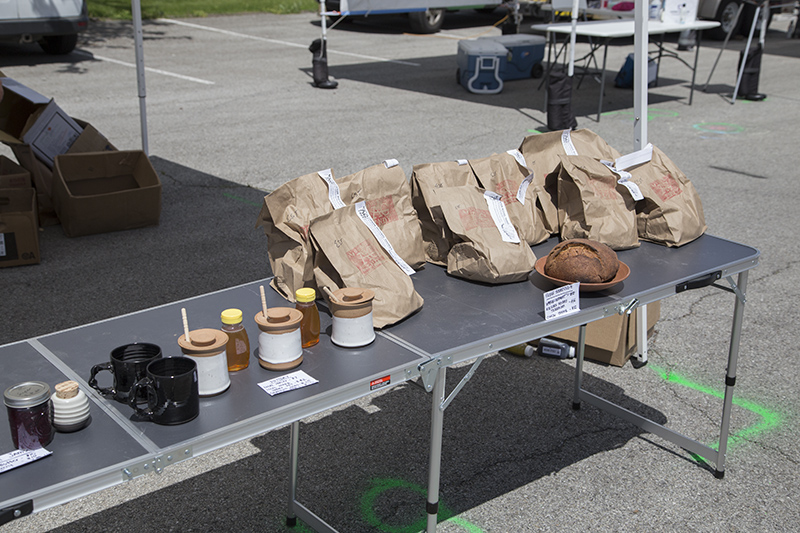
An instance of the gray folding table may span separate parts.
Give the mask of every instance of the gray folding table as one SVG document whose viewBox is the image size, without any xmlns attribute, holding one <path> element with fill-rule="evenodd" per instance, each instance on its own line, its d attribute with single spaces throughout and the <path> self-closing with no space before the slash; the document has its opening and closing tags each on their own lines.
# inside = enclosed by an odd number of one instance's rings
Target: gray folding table
<svg viewBox="0 0 800 533">
<path fill-rule="evenodd" d="M 758 264 L 759 253 L 756 249 L 705 234 L 695 241 L 677 249 L 647 243 L 618 255 L 631 269 L 631 276 L 619 285 L 601 292 L 581 294 L 580 312 L 552 321 L 545 320 L 543 294 L 554 286 L 534 272 L 526 282 L 492 286 L 449 277 L 442 268 L 429 264 L 413 275 L 415 288 L 426 301 L 420 312 L 381 332 L 369 347 L 353 350 L 336 347 L 324 333 L 319 344 L 305 351 L 302 368 L 320 383 L 270 398 L 257 384 L 278 374 L 262 370 L 253 360 L 249 369 L 232 375 L 231 389 L 220 396 L 202 399 L 200 417 L 180 426 L 161 426 L 133 419 L 131 408 L 105 399 L 90 390 L 93 422 L 86 430 L 71 434 L 58 434 L 50 447 L 54 455 L 3 474 L 0 486 L 0 521 L 50 507 L 267 431 L 291 423 L 291 460 L 288 523 L 300 518 L 318 532 L 335 530 L 296 499 L 299 420 L 371 393 L 376 385 L 391 386 L 418 378 L 432 395 L 427 532 L 436 530 L 444 411 L 487 354 L 575 326 L 581 326 L 574 386 L 573 409 L 585 401 L 703 456 L 715 464 L 717 477 L 724 475 L 724 464 L 748 272 Z M 736 294 L 718 451 L 600 398 L 581 388 L 585 324 L 614 314 L 632 312 L 635 308 L 689 289 L 713 284 Z M 221 309 L 238 306 L 250 318 L 260 310 L 259 286 L 264 280 L 1 347 L 0 360 L 4 369 L 0 388 L 36 378 L 51 383 L 73 378 L 87 391 L 86 379 L 91 365 L 106 361 L 112 348 L 131 342 L 152 342 L 164 347 L 165 355 L 178 354 L 177 339 L 181 333 L 180 308 L 185 307 L 193 325 L 216 325 Z M 461 382 L 445 396 L 446 367 L 469 360 L 476 360 Z M 11 451 L 8 424 L 0 424 L 0 452 Z M 533 248 L 538 257 L 545 256 L 557 241 L 553 239 Z M 275 292 L 269 290 L 269 306 L 287 305 Z M 252 320 L 245 320 L 251 341 L 259 334 Z M 322 313 L 324 332 L 331 323 L 327 314 Z"/>
</svg>

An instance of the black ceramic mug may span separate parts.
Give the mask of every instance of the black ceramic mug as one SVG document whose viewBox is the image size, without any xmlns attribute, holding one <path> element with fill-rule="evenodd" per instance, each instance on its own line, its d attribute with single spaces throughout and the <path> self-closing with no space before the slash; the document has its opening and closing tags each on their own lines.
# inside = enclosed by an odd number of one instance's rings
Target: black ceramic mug
<svg viewBox="0 0 800 533">
<path fill-rule="evenodd" d="M 120 403 L 127 403 L 131 388 L 137 381 L 145 377 L 145 371 L 149 362 L 162 357 L 162 351 L 159 346 L 149 343 L 134 343 L 117 347 L 110 353 L 110 362 L 94 365 L 91 370 L 89 385 L 105 396 L 109 396 Z M 98 386 L 96 376 L 103 371 L 110 371 L 113 376 L 113 385 L 109 388 L 102 388 Z M 141 396 L 140 400 L 145 400 L 147 396 Z"/>
<path fill-rule="evenodd" d="M 197 364 L 193 359 L 186 357 L 167 357 L 151 361 L 146 367 L 146 376 L 133 385 L 128 402 L 139 416 L 163 425 L 174 425 L 187 422 L 197 417 L 199 413 L 199 397 Z M 147 399 L 143 402 L 137 399 L 143 394 Z M 146 404 L 145 409 L 140 406 Z"/>
</svg>

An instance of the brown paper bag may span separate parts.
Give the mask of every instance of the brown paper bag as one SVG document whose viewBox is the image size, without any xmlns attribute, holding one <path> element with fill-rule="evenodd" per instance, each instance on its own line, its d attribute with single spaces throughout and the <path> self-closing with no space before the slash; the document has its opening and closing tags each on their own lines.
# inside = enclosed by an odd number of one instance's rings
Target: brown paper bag
<svg viewBox="0 0 800 533">
<path fill-rule="evenodd" d="M 602 163 L 590 157 L 580 156 L 562 156 L 558 179 L 558 207 L 561 239 L 585 238 L 601 242 L 616 250 L 631 248 L 639 246 L 635 215 L 634 201 L 629 190 L 618 182 L 619 176 Z"/>
<path fill-rule="evenodd" d="M 399 321 L 423 307 L 423 299 L 415 290 L 411 278 L 391 256 L 358 215 L 356 205 L 349 205 L 315 219 L 310 227 L 310 241 L 314 248 L 314 274 L 317 287 L 327 287 L 332 291 L 346 287 L 368 288 L 376 291 L 373 303 L 373 323 L 376 328 L 381 328 Z"/>
<path fill-rule="evenodd" d="M 534 267 L 536 257 L 528 244 L 520 237 L 518 243 L 504 242 L 500 230 L 493 219 L 482 189 L 472 186 L 465 186 L 433 190 L 450 230 L 460 241 L 452 246 L 448 255 L 447 272 L 452 275 L 471 280 L 495 284 L 522 281 L 526 279 Z M 502 201 L 498 201 L 499 206 L 503 205 Z"/>
<path fill-rule="evenodd" d="M 349 205 L 364 200 L 372 218 L 392 243 L 397 253 L 413 268 L 420 268 L 426 262 L 419 219 L 412 203 L 411 187 L 405 173 L 397 162 L 390 160 L 341 178 L 339 184 L 344 202 Z"/>
<path fill-rule="evenodd" d="M 296 289 L 304 287 L 314 287 L 312 248 L 308 242 L 308 229 L 312 220 L 334 210 L 328 196 L 328 188 L 324 180 L 316 172 L 293 179 L 266 196 L 255 227 L 262 227 L 268 239 L 268 256 L 274 277 L 270 285 L 285 298 L 293 302 Z"/>
<path fill-rule="evenodd" d="M 632 180 L 640 189 L 645 199 L 636 202 L 636 218 L 639 238 L 670 246 L 680 246 L 692 241 L 704 233 L 707 229 L 701 200 L 694 186 L 681 170 L 660 150 L 654 147 L 652 161 L 627 170 L 632 175 Z"/>
<path fill-rule="evenodd" d="M 412 205 L 410 187 L 402 168 L 395 163 L 383 163 L 336 180 L 331 170 L 316 172 L 293 179 L 266 196 L 256 226 L 262 227 L 268 238 L 268 254 L 274 277 L 270 285 L 287 299 L 294 302 L 294 292 L 301 287 L 315 287 L 314 281 L 312 249 L 308 241 L 308 228 L 313 220 L 338 208 L 364 200 L 374 220 L 390 239 L 399 255 L 413 267 L 417 268 L 425 262 L 419 223 Z M 327 176 L 333 183 L 329 184 L 322 176 Z"/>
<path fill-rule="evenodd" d="M 501 196 L 510 216 L 522 239 L 530 245 L 539 244 L 548 238 L 550 234 L 549 230 L 545 227 L 541 208 L 537 206 L 537 199 L 536 195 L 539 189 L 529 181 L 525 182 L 526 178 L 531 174 L 521 153 L 515 150 L 516 154 L 511 151 L 475 160 L 469 160 L 470 165 L 481 186 L 486 190 L 495 192 Z"/>
<path fill-rule="evenodd" d="M 557 201 L 558 197 L 557 172 L 561 155 L 580 155 L 613 161 L 620 156 L 619 152 L 609 145 L 598 135 L 586 128 L 573 131 L 568 130 L 543 133 L 526 137 L 519 148 L 534 176 L 533 185 L 536 190 L 536 197 L 541 207 L 543 223 L 551 234 L 559 234 Z"/>
<path fill-rule="evenodd" d="M 432 191 L 444 188 L 467 185 L 478 186 L 478 182 L 470 166 L 466 160 L 414 165 L 411 177 L 412 200 L 419 219 L 426 258 L 429 262 L 445 266 L 447 262 L 447 256 L 451 247 L 455 243 L 455 239 L 444 220 L 441 210 Z"/>
</svg>

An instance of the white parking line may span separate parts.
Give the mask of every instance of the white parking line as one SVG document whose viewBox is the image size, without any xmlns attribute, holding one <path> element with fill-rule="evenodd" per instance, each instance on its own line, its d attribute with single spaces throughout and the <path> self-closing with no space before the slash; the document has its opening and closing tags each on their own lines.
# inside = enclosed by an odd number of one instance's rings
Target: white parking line
<svg viewBox="0 0 800 533">
<path fill-rule="evenodd" d="M 163 22 L 203 30 L 219 33 L 240 38 L 253 40 L 292 47 L 307 49 L 307 45 L 272 39 L 245 34 L 217 28 L 181 21 L 170 19 L 157 19 L 158 22 Z M 421 66 L 420 64 L 406 61 L 389 59 L 333 50 L 328 46 L 328 53 L 341 55 L 381 62 L 388 62 L 410 66 Z"/>
<path fill-rule="evenodd" d="M 212 81 L 196 78 L 149 67 L 145 67 L 145 71 L 172 77 L 184 80 L 207 85 L 212 85 L 216 84 Z M 81 50 L 76 50 L 75 53 L 89 57 L 98 60 L 112 63 L 132 68 L 136 68 L 135 64 L 97 55 L 92 53 Z"/>
</svg>

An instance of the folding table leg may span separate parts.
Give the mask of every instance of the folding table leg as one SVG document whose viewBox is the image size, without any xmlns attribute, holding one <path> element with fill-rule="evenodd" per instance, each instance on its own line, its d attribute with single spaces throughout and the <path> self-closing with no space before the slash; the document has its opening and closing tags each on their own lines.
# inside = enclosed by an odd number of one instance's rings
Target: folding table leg
<svg viewBox="0 0 800 533">
<path fill-rule="evenodd" d="M 437 372 L 432 393 L 431 424 L 431 434 L 429 460 L 429 473 L 426 511 L 427 509 L 427 533 L 435 533 L 437 527 L 442 447 L 445 392 L 446 367 L 440 367 Z"/>
<path fill-rule="evenodd" d="M 721 479 L 724 475 L 724 464 L 727 446 L 733 397 L 733 388 L 735 384 L 742 324 L 744 309 L 748 275 L 748 270 L 738 274 L 738 289 L 734 311 L 729 349 L 728 364 L 725 381 L 725 389 L 718 453 L 715 476 Z"/>
<path fill-rule="evenodd" d="M 290 471 L 289 494 L 289 498 L 286 524 L 290 527 L 294 527 L 297 522 L 297 518 L 295 509 L 297 484 L 298 464 L 299 440 L 299 420 L 292 423 L 290 430 Z"/>
<path fill-rule="evenodd" d="M 579 410 L 581 406 L 580 399 L 580 393 L 582 385 L 582 368 L 584 360 L 585 346 L 586 324 L 580 326 L 579 333 L 576 360 L 576 368 L 574 382 L 573 410 Z"/>
</svg>

